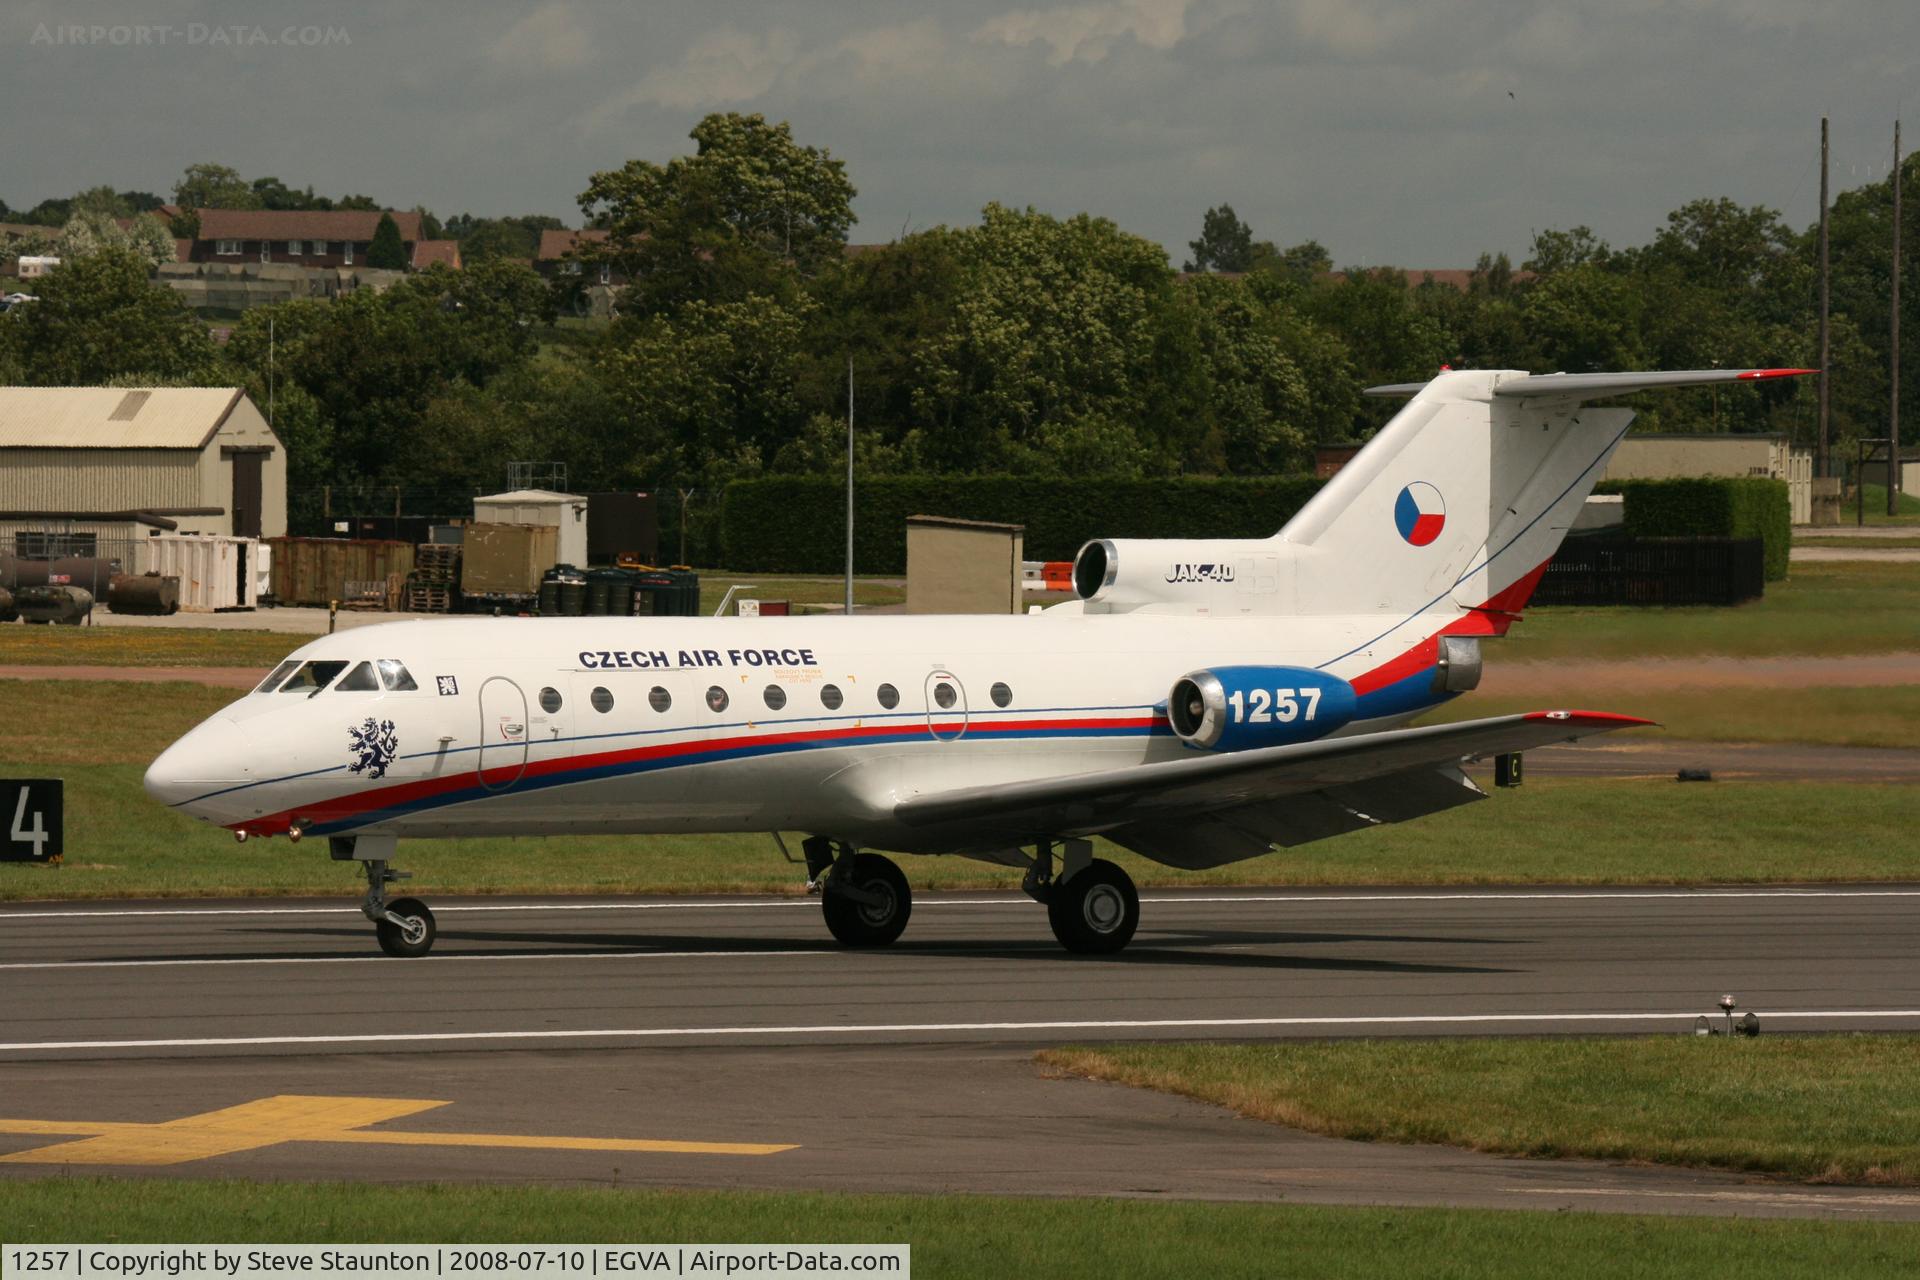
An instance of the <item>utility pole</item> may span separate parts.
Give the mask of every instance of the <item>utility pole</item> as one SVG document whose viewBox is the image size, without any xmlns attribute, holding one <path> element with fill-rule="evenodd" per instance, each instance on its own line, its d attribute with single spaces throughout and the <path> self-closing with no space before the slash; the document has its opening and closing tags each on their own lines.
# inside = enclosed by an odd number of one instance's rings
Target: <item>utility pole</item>
<svg viewBox="0 0 1920 1280">
<path fill-rule="evenodd" d="M 1819 252 L 1819 326 L 1818 431 L 1815 475 L 1823 478 L 1831 474 L 1829 453 L 1830 445 L 1830 335 L 1829 322 L 1830 288 L 1829 233 L 1829 120 L 1823 116 L 1821 124 L 1821 154 Z"/>
<path fill-rule="evenodd" d="M 1897 118 L 1894 127 L 1892 281 L 1892 310 L 1890 324 L 1891 382 L 1888 436 L 1887 511 L 1889 516 L 1897 515 L 1899 486 L 1900 327 L 1902 179 L 1900 123 Z"/>
<path fill-rule="evenodd" d="M 854 424 L 854 383 L 853 360 L 850 354 L 848 359 L 847 471 L 846 476 L 846 532 L 844 616 L 851 618 L 854 611 L 854 469 L 855 447 Z"/>
</svg>

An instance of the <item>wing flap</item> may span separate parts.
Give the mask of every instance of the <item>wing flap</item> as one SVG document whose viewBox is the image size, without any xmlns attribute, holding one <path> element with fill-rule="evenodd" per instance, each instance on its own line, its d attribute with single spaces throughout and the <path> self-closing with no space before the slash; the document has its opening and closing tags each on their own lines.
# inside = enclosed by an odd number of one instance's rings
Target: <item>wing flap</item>
<svg viewBox="0 0 1920 1280">
<path fill-rule="evenodd" d="M 1432 812 L 1417 806 L 1449 793 L 1395 777 L 1415 771 L 1455 770 L 1462 761 L 1652 723 L 1637 718 L 1592 712 L 1555 710 L 1383 732 L 1012 783 L 964 788 L 907 799 L 894 806 L 894 818 L 909 828 L 940 830 L 941 844 L 1006 846 L 1069 835 L 1100 833 L 1141 823 L 1140 842 L 1163 848 L 1171 837 L 1160 824 L 1187 825 L 1201 818 L 1226 821 L 1249 837 L 1279 843 L 1288 832 L 1290 807 L 1271 808 L 1272 801 L 1322 792 L 1328 805 L 1380 819 L 1380 814 Z M 1299 808 L 1300 843 L 1353 828 L 1316 805 Z M 1394 785 L 1342 789 L 1390 778 Z"/>
<path fill-rule="evenodd" d="M 1104 833 L 1110 840 L 1161 863 L 1189 870 L 1200 870 L 1258 856 L 1279 847 L 1289 848 L 1374 826 L 1401 822 L 1486 798 L 1485 793 L 1457 768 L 1414 770 L 1366 782 L 1264 802 L 1192 819 L 1129 824 Z"/>
</svg>

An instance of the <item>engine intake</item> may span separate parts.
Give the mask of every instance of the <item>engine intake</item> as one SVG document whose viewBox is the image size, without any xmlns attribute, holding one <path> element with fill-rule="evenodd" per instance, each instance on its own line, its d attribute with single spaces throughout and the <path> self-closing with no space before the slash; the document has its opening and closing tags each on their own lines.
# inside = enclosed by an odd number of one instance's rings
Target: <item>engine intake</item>
<svg viewBox="0 0 1920 1280">
<path fill-rule="evenodd" d="M 1271 540 L 1213 540 L 1099 539 L 1084 544 L 1074 562 L 1072 580 L 1076 595 L 1094 611 L 1126 611 L 1152 605 L 1177 606 L 1214 614 L 1270 612 L 1282 589 L 1282 559 Z"/>
<path fill-rule="evenodd" d="M 1344 727 L 1355 716 L 1356 696 L 1349 682 L 1313 669 L 1279 666 L 1231 666 L 1193 672 L 1174 683 L 1168 699 L 1168 717 L 1174 733 L 1184 744 L 1199 749 L 1233 751 L 1311 741 Z"/>
</svg>

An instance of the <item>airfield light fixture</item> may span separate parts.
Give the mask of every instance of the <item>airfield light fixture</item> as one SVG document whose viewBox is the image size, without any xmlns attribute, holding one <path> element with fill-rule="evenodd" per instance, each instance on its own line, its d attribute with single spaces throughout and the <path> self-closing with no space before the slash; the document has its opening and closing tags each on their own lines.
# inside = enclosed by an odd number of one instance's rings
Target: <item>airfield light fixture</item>
<svg viewBox="0 0 1920 1280">
<path fill-rule="evenodd" d="M 1694 1035 L 1698 1037 L 1709 1037 L 1713 1035 L 1714 1031 L 1707 1015 L 1700 1015 L 1696 1020 L 1694 1026 Z"/>
<path fill-rule="evenodd" d="M 1757 1037 L 1759 1033 L 1759 1020 L 1753 1012 L 1749 1011 L 1741 1019 L 1736 1029 L 1737 1034 L 1749 1037 Z"/>
</svg>

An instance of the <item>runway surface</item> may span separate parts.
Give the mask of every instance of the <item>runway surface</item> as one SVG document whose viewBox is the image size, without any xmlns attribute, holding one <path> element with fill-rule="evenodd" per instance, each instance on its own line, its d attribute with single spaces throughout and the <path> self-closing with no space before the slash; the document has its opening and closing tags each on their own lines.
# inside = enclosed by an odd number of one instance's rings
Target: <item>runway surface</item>
<svg viewBox="0 0 1920 1280">
<path fill-rule="evenodd" d="M 35 1176 L 61 1168 L 184 1176 L 458 1178 L 636 1184 L 1119 1195 L 1920 1218 L 1920 1193 L 1759 1183 L 1733 1176 L 1498 1159 L 1438 1148 L 1354 1144 L 1302 1136 L 1179 1099 L 1044 1075 L 1030 1059 L 1035 1046 L 1113 1039 L 1629 1032 L 1681 1034 L 1726 991 L 1760 1014 L 1764 1032 L 1920 1029 L 1920 885 L 1820 889 L 1152 892 L 1134 948 L 1114 959 L 1059 952 L 1036 905 L 1009 895 L 945 895 L 920 901 L 904 943 L 884 952 L 848 952 L 830 945 L 811 900 L 436 901 L 442 940 L 426 960 L 385 960 L 355 910 L 334 902 L 106 903 L 0 907 L 0 1174 Z"/>
</svg>

